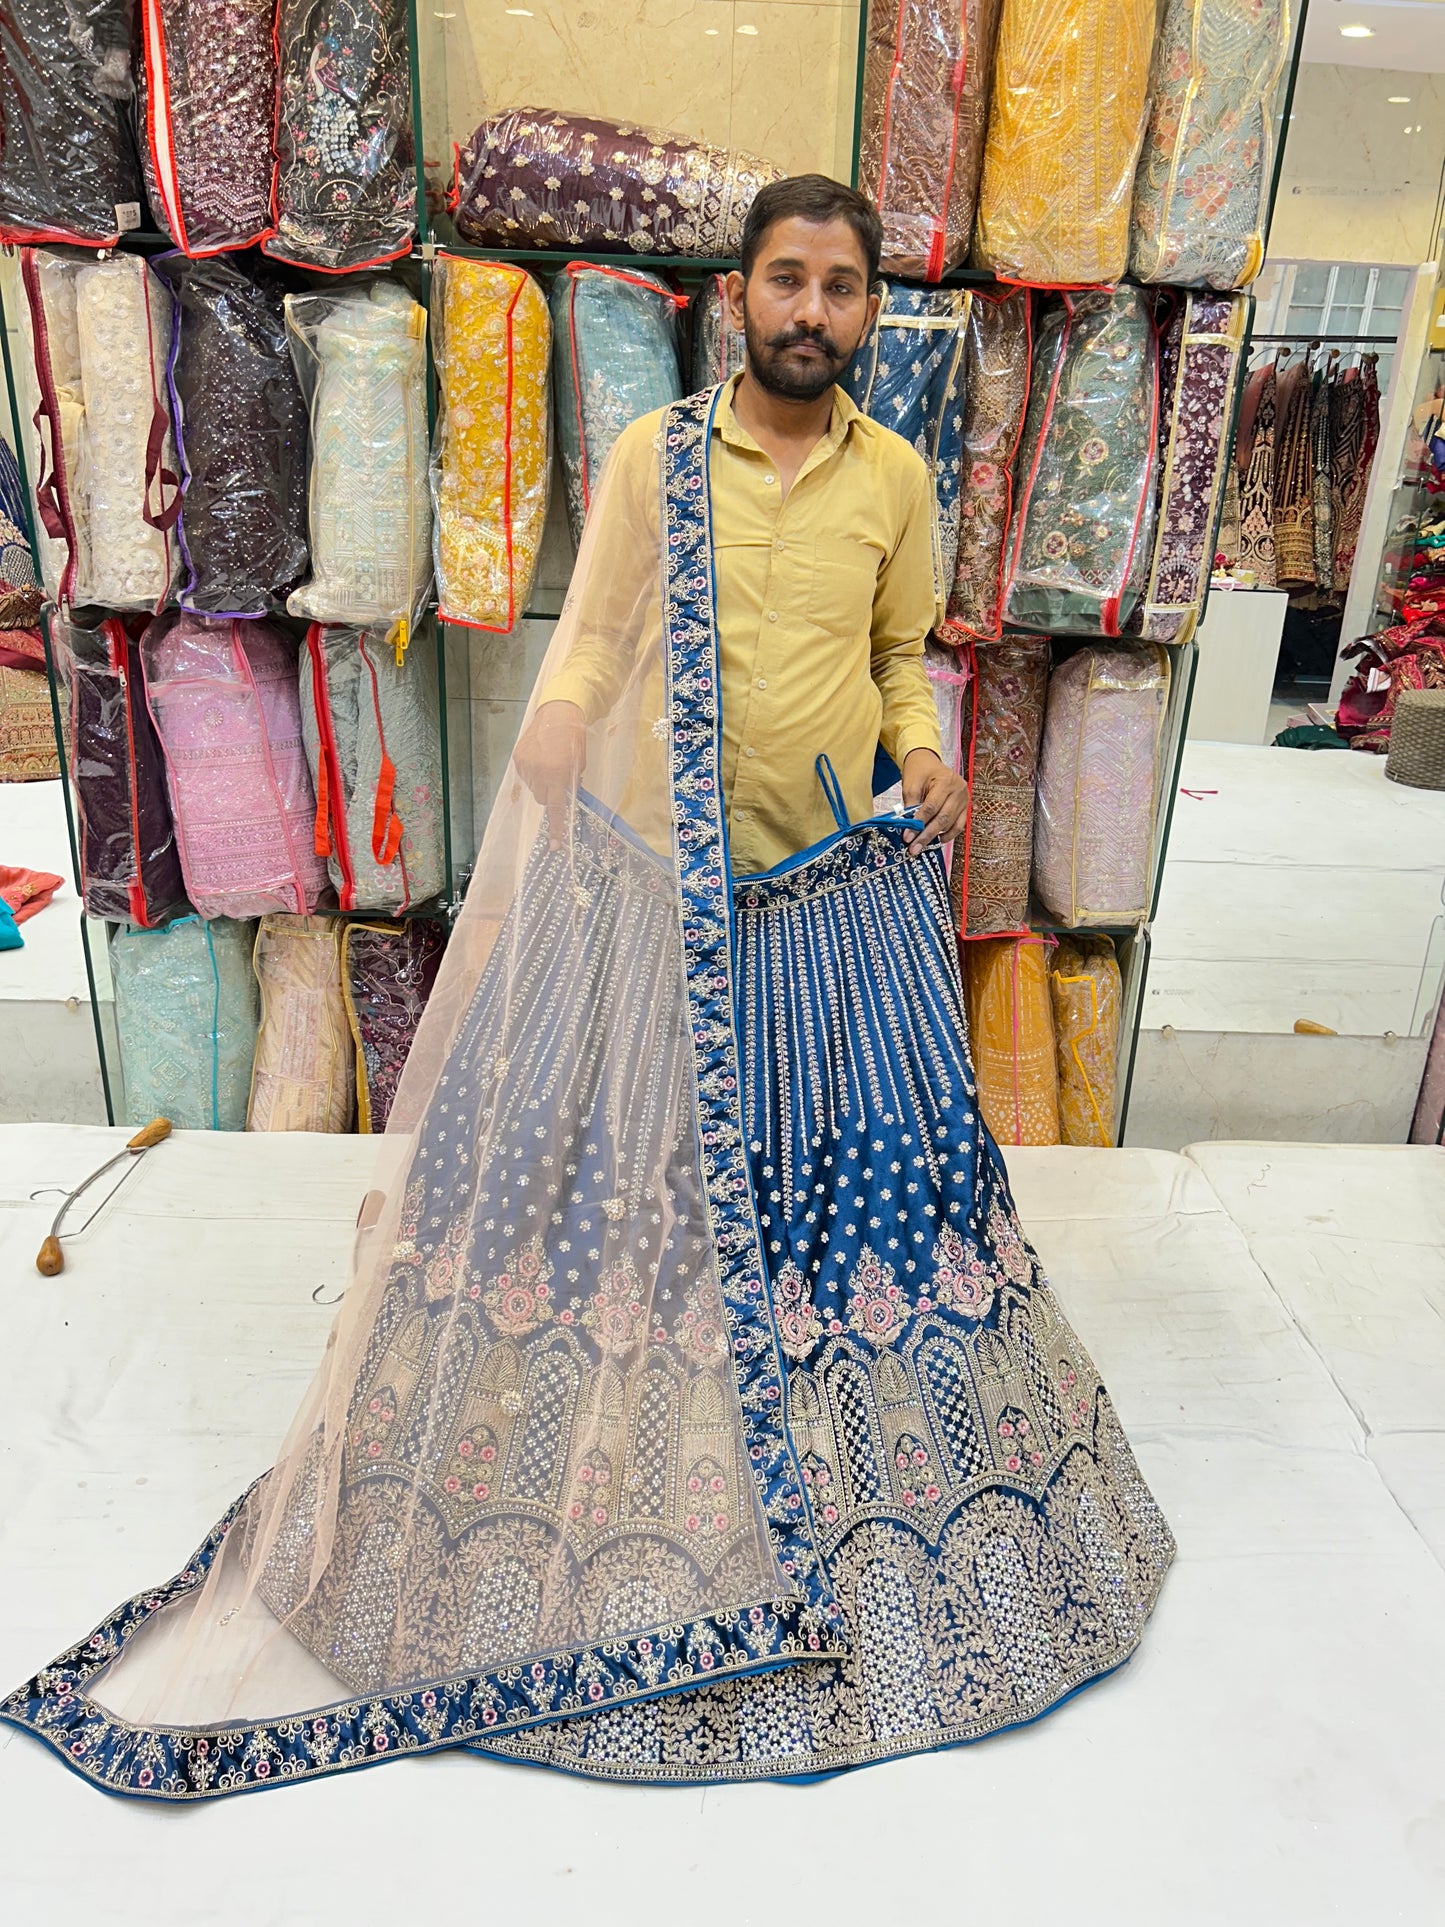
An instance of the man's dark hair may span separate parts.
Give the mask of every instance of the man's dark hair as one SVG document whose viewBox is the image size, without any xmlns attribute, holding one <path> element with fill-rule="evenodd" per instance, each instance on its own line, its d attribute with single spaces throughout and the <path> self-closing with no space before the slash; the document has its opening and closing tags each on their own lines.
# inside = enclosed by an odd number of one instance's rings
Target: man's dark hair
<svg viewBox="0 0 1445 1927">
<path fill-rule="evenodd" d="M 754 199 L 745 218 L 741 244 L 741 272 L 747 279 L 770 226 L 793 217 L 821 225 L 841 218 L 851 225 L 864 253 L 869 287 L 879 277 L 883 234 L 880 216 L 874 206 L 858 191 L 820 174 L 807 174 L 773 182 L 763 187 Z"/>
</svg>

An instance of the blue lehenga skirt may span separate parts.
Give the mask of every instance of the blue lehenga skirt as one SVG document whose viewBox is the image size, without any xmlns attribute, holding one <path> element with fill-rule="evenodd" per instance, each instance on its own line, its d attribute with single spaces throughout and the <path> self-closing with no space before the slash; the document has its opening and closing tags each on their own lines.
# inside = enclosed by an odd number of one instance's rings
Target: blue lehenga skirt
<svg viewBox="0 0 1445 1927">
<path fill-rule="evenodd" d="M 750 1165 L 777 1343 L 785 1359 L 785 1413 L 826 1575 L 842 1608 L 847 1656 L 817 1659 L 484 1740 L 480 1748 L 511 1759 L 617 1780 L 672 1783 L 811 1776 L 974 1739 L 1036 1717 L 1131 1656 L 1175 1551 L 1171 1533 L 1138 1468 L 1095 1367 L 1066 1321 L 1018 1224 L 1002 1162 L 978 1112 L 942 854 L 905 855 L 903 821 L 875 818 L 733 888 L 737 999 Z"/>
<path fill-rule="evenodd" d="M 147 1621 L 198 1593 L 228 1531 L 252 1544 L 254 1487 L 170 1584 L 134 1600 L 0 1704 L 0 1717 L 36 1733 L 96 1784 L 153 1798 L 192 1800 L 452 1745 L 588 1775 L 643 1783 L 808 1777 L 968 1740 L 1035 1718 L 1130 1657 L 1175 1549 L 1090 1360 L 1065 1321 L 1019 1228 L 1001 1162 L 978 1114 L 941 856 L 906 856 L 903 821 L 874 818 L 733 889 L 732 981 L 752 1219 L 763 1268 L 743 1309 L 718 1289 L 717 1184 L 695 1130 L 702 1079 L 664 960 L 679 943 L 674 873 L 606 813 L 582 803 L 564 850 L 537 843 L 516 909 L 528 946 L 500 942 L 480 979 L 419 1135 L 386 1287 L 350 1397 L 332 1548 L 318 1584 L 309 1577 L 316 1504 L 304 1470 L 280 1506 L 256 1582 L 270 1610 L 340 1683 L 336 1704 L 299 1716 L 144 1729 L 105 1712 L 90 1690 Z"/>
</svg>

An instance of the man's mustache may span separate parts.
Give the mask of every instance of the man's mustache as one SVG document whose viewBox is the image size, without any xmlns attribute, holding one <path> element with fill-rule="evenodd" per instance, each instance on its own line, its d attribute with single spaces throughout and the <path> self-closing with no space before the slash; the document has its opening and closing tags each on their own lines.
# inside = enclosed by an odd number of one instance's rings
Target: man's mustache
<svg viewBox="0 0 1445 1927">
<path fill-rule="evenodd" d="M 824 333 L 814 333 L 803 330 L 796 330 L 771 338 L 766 345 L 774 352 L 783 352 L 792 348 L 806 345 L 817 349 L 828 358 L 836 361 L 843 359 L 835 343 Z"/>
</svg>

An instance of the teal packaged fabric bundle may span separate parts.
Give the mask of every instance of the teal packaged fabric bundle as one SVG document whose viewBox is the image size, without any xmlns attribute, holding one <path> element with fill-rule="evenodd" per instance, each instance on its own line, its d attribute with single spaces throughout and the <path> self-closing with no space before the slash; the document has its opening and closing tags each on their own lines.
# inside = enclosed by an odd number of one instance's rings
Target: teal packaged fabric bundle
<svg viewBox="0 0 1445 1927">
<path fill-rule="evenodd" d="M 12 912 L 5 903 L 0 902 L 0 951 L 12 950 L 24 947 L 24 941 L 17 926 Z"/>
<path fill-rule="evenodd" d="M 110 949 L 120 1058 L 125 1090 L 125 1121 L 138 1124 L 163 1115 L 180 1129 L 244 1130 L 259 1019 L 259 991 L 252 965 L 255 926 L 253 922 L 188 915 L 151 931 L 126 923 L 115 928 Z"/>
<path fill-rule="evenodd" d="M 631 421 L 682 397 L 678 344 L 678 315 L 688 302 L 651 273 L 572 261 L 555 279 L 551 295 L 555 413 L 565 481 L 568 516 L 574 545 L 579 543 L 586 514 L 614 441 Z"/>
<path fill-rule="evenodd" d="M 1157 335 L 1150 297 L 1134 286 L 1064 294 L 1043 308 L 1037 321 L 1029 408 L 1015 475 L 1017 495 L 1004 618 L 1021 628 L 1058 634 L 1117 636 L 1125 629 L 1149 574 L 1154 535 L 1159 397 Z"/>
</svg>

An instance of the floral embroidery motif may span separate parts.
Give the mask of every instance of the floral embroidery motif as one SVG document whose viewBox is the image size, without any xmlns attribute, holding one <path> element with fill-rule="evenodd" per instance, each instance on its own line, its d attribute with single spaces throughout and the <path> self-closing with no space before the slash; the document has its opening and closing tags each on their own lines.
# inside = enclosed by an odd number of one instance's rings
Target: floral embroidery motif
<svg viewBox="0 0 1445 1927">
<path fill-rule="evenodd" d="M 544 1324 L 553 1313 L 550 1281 L 554 1274 L 554 1267 L 546 1255 L 540 1233 L 509 1256 L 503 1269 L 480 1296 L 498 1330 L 512 1337 L 523 1336 Z M 597 1296 L 601 1301 L 607 1289 L 607 1280 L 604 1274 L 604 1290 Z M 472 1295 L 477 1295 L 478 1287 L 472 1286 Z"/>
<path fill-rule="evenodd" d="M 781 1347 L 790 1358 L 805 1360 L 823 1335 L 823 1322 L 808 1293 L 806 1281 L 800 1268 L 791 1258 L 781 1265 L 773 1280 L 774 1309 Z"/>
<path fill-rule="evenodd" d="M 910 1310 L 895 1279 L 894 1268 L 883 1263 L 871 1249 L 865 1247 L 850 1276 L 847 1300 L 849 1326 L 875 1346 L 883 1347 L 898 1335 Z"/>
</svg>

